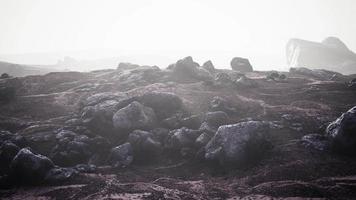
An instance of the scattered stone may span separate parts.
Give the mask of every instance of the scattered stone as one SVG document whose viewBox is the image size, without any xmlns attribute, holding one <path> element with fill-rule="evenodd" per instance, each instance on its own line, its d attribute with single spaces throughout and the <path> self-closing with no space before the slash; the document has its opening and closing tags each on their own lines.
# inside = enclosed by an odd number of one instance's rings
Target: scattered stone
<svg viewBox="0 0 356 200">
<path fill-rule="evenodd" d="M 229 114 L 233 114 L 236 113 L 236 109 L 232 107 L 230 103 L 225 99 L 221 97 L 217 96 L 215 96 L 210 103 L 210 110 L 213 111 L 221 111 L 225 112 Z"/>
<path fill-rule="evenodd" d="M 114 127 L 117 132 L 121 137 L 123 133 L 124 134 L 137 129 L 146 130 L 153 129 L 157 123 L 157 119 L 155 113 L 152 108 L 144 106 L 138 102 L 135 101 L 133 102 L 127 106 L 117 111 L 114 115 L 112 120 L 113 122 Z"/>
<path fill-rule="evenodd" d="M 118 146 L 112 149 L 110 154 L 109 157 L 109 163 L 114 167 L 126 167 L 130 165 L 133 161 L 133 152 L 132 147 L 130 143 L 125 143 L 123 144 Z"/>
<path fill-rule="evenodd" d="M 200 126 L 202 122 L 202 116 L 200 115 L 191 115 L 193 116 L 186 117 L 181 120 L 180 125 L 181 126 L 186 127 L 192 129 L 198 129 Z"/>
<path fill-rule="evenodd" d="M 315 134 L 310 134 L 303 136 L 301 140 L 301 143 L 305 146 L 309 148 L 315 149 L 320 151 L 324 151 L 329 150 L 330 146 L 330 142 L 327 137 L 323 136 L 325 135 Z"/>
<path fill-rule="evenodd" d="M 162 149 L 162 145 L 161 144 L 155 136 L 151 133 L 146 131 L 136 130 L 131 133 L 130 133 L 127 141 L 130 143 L 133 149 L 135 160 L 150 161 L 152 161 L 155 156 L 159 155 Z"/>
<path fill-rule="evenodd" d="M 356 88 L 356 78 L 352 79 L 352 80 L 348 82 L 348 87 L 355 90 Z"/>
<path fill-rule="evenodd" d="M 95 165 L 91 164 L 79 164 L 77 165 L 73 168 L 79 172 L 84 173 L 95 173 L 97 171 L 97 167 Z"/>
<path fill-rule="evenodd" d="M 205 121 L 210 125 L 217 127 L 227 124 L 228 120 L 228 116 L 225 112 L 221 111 L 216 111 L 214 112 L 209 112 L 205 114 Z"/>
<path fill-rule="evenodd" d="M 239 57 L 236 57 L 232 59 L 230 64 L 231 64 L 232 71 L 233 70 L 238 71 L 244 73 L 248 72 L 252 72 L 253 70 L 253 69 L 248 59 Z"/>
<path fill-rule="evenodd" d="M 81 117 L 82 121 L 89 129 L 93 131 L 93 132 L 106 137 L 112 137 L 113 131 L 113 123 L 112 119 L 114 114 L 117 109 L 116 108 L 119 103 L 117 100 L 105 100 L 93 106 L 88 106 L 83 108 L 83 111 Z"/>
<path fill-rule="evenodd" d="M 182 127 L 182 128 L 170 131 L 166 142 L 165 143 L 165 147 L 168 149 L 175 151 L 179 151 L 183 148 L 185 147 L 188 148 L 193 148 L 196 140 L 199 135 L 200 135 L 201 131 L 194 130 L 186 128 L 187 127 Z"/>
<path fill-rule="evenodd" d="M 286 79 L 286 75 L 284 74 L 283 74 L 276 72 L 272 72 L 270 73 L 266 76 L 267 81 L 268 80 L 276 81 L 279 82 L 277 81 L 282 81 Z"/>
<path fill-rule="evenodd" d="M 79 172 L 73 168 L 51 168 L 47 173 L 44 179 L 45 182 L 51 184 L 59 184 L 72 179 L 77 175 L 78 175 Z"/>
</svg>

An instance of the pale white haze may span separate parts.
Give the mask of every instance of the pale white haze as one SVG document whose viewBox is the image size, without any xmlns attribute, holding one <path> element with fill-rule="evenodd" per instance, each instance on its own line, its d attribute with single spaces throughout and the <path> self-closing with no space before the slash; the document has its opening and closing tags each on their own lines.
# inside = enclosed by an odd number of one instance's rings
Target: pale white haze
<svg viewBox="0 0 356 200">
<path fill-rule="evenodd" d="M 274 69 L 284 69 L 286 64 L 285 57 L 285 45 L 290 38 L 299 38 L 315 41 L 320 41 L 329 36 L 339 37 L 352 50 L 356 50 L 356 0 L 350 0 L 214 0 L 125 0 L 0 0 L 0 59 L 23 64 L 54 64 L 65 55 L 86 60 L 108 58 L 120 58 L 119 61 L 126 61 L 144 65 L 157 65 L 163 68 L 180 58 L 190 55 L 200 63 L 210 59 L 219 68 L 229 67 L 229 63 L 232 57 L 237 56 L 249 58 L 252 64 L 259 70 Z"/>
</svg>

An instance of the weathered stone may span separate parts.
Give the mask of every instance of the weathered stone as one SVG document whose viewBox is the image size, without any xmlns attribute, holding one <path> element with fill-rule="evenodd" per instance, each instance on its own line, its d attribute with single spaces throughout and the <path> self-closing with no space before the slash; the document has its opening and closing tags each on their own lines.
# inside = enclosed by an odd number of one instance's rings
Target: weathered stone
<svg viewBox="0 0 356 200">
<path fill-rule="evenodd" d="M 223 164 L 230 163 L 234 162 L 242 164 L 248 161 L 258 159 L 266 150 L 268 146 L 267 135 L 270 127 L 266 123 L 257 121 L 249 121 L 247 122 L 243 122 L 236 124 L 220 126 L 218 130 L 210 142 L 206 145 L 205 150 L 205 158 L 209 160 L 216 160 Z"/>
</svg>

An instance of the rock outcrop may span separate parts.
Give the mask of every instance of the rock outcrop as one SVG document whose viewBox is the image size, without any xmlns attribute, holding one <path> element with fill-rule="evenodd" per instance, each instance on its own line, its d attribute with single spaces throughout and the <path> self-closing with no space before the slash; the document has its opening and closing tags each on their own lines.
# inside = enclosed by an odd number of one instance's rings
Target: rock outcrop
<svg viewBox="0 0 356 200">
<path fill-rule="evenodd" d="M 287 64 L 291 67 L 305 67 L 313 69 L 324 69 L 328 70 L 335 71 L 345 74 L 352 74 L 356 73 L 356 54 L 347 48 L 345 44 L 339 39 L 334 37 L 329 37 L 322 41 L 321 43 L 308 41 L 299 39 L 292 39 L 287 43 L 286 52 L 287 60 Z"/>
</svg>

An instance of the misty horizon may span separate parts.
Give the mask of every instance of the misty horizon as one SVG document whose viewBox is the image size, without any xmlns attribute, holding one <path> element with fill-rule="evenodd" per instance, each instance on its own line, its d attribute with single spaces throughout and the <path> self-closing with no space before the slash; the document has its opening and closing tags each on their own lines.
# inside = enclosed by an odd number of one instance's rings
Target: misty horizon
<svg viewBox="0 0 356 200">
<path fill-rule="evenodd" d="M 0 60 L 22 64 L 54 65 L 66 56 L 79 60 L 98 60 L 110 58 L 119 62 L 131 62 L 143 65 L 156 65 L 163 68 L 183 57 L 190 56 L 200 63 L 210 60 L 219 68 L 228 68 L 232 58 L 236 56 L 248 58 L 257 70 L 288 70 L 284 50 L 289 39 L 296 38 L 318 42 L 330 36 L 338 37 L 352 50 L 356 50 L 356 25 L 348 22 L 355 17 L 356 2 L 350 0 L 336 1 L 323 1 L 319 0 L 307 1 L 289 1 L 275 0 L 266 2 L 252 1 L 224 1 L 219 3 L 211 1 L 179 1 L 169 2 L 157 0 L 139 1 L 106 1 L 102 3 L 95 1 L 43 1 L 37 0 L 23 1 L 19 0 L 11 1 L 5 0 L 0 3 L 0 25 L 4 31 L 0 32 Z"/>
</svg>

